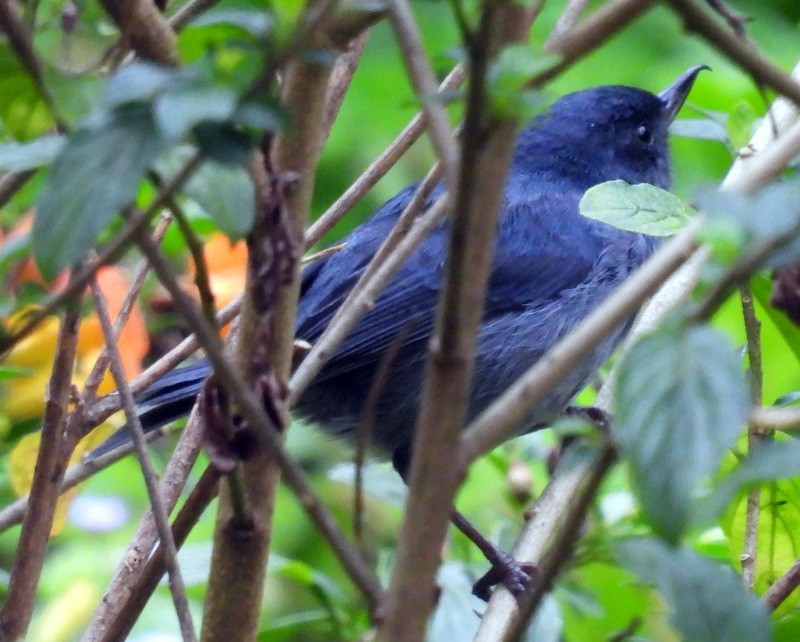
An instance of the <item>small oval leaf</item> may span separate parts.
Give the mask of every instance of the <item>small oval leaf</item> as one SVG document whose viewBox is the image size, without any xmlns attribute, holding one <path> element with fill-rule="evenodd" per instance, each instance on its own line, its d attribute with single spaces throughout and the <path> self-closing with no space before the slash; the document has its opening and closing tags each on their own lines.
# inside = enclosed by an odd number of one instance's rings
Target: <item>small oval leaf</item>
<svg viewBox="0 0 800 642">
<path fill-rule="evenodd" d="M 640 184 L 632 185 L 620 179 L 599 184 L 587 190 L 580 202 L 580 213 L 584 216 L 613 226 L 628 231 L 657 236 L 671 236 L 681 229 L 696 212 L 677 197 L 669 192 L 649 184 Z"/>
</svg>

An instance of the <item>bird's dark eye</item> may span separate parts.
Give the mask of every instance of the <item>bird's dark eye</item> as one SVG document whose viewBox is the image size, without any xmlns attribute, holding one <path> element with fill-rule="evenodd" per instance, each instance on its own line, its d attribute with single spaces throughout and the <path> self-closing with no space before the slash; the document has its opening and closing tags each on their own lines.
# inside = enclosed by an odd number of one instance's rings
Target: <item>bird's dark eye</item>
<svg viewBox="0 0 800 642">
<path fill-rule="evenodd" d="M 652 135 L 649 128 L 643 124 L 638 127 L 637 132 L 637 136 L 639 140 L 643 143 L 648 144 L 652 143 Z"/>
</svg>

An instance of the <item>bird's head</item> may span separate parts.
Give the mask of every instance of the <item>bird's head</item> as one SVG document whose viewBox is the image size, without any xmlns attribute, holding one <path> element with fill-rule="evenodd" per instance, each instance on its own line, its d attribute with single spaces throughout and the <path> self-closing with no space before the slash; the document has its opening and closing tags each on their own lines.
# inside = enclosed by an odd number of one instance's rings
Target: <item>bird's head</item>
<svg viewBox="0 0 800 642">
<path fill-rule="evenodd" d="M 708 67 L 700 65 L 690 68 L 658 95 L 637 88 L 622 86 L 599 86 L 566 95 L 553 104 L 548 112 L 534 121 L 522 134 L 517 152 L 517 159 L 532 165 L 537 173 L 550 171 L 550 167 L 557 165 L 554 171 L 584 189 L 601 182 L 620 179 L 633 183 L 647 182 L 667 189 L 671 184 L 671 171 L 667 136 L 669 126 L 684 102 L 699 72 Z"/>
</svg>

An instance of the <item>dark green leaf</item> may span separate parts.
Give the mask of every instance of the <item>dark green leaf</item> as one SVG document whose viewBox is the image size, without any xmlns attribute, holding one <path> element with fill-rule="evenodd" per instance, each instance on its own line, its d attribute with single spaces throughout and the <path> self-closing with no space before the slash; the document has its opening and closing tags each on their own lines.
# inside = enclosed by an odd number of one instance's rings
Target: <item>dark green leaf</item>
<svg viewBox="0 0 800 642">
<path fill-rule="evenodd" d="M 156 128 L 150 109 L 141 104 L 129 104 L 104 114 L 77 131 L 69 139 L 54 163 L 47 181 L 39 196 L 32 235 L 35 257 L 45 278 L 52 278 L 62 269 L 78 260 L 91 246 L 99 233 L 125 205 L 134 199 L 141 178 L 159 154 L 166 150 L 168 144 Z"/>
<path fill-rule="evenodd" d="M 628 353 L 621 364 L 617 382 L 615 419 L 613 429 L 621 449 L 631 464 L 635 484 L 646 516 L 658 533 L 673 542 L 679 539 L 689 521 L 692 498 L 698 484 L 717 468 L 724 452 L 733 445 L 745 422 L 748 405 L 748 393 L 739 359 L 725 335 L 710 327 L 698 326 L 684 327 L 672 322 L 640 340 Z"/>
<path fill-rule="evenodd" d="M 185 193 L 197 202 L 225 234 L 232 238 L 240 238 L 247 234 L 252 226 L 255 210 L 255 195 L 252 182 L 246 171 L 240 167 L 231 167 L 208 161 L 194 174 L 185 187 Z"/>
<path fill-rule="evenodd" d="M 249 160 L 253 145 L 253 141 L 247 133 L 238 130 L 231 125 L 205 122 L 198 125 L 194 128 L 195 139 L 202 152 L 212 159 L 223 164 L 244 166 Z"/>
<path fill-rule="evenodd" d="M 156 121 L 163 135 L 168 138 L 174 140 L 181 138 L 199 123 L 228 120 L 235 111 L 237 103 L 237 98 L 234 92 L 228 88 L 196 85 L 168 91 L 156 99 L 154 109 Z"/>
<path fill-rule="evenodd" d="M 695 212 L 680 199 L 669 192 L 649 184 L 639 184 L 633 185 L 621 180 L 614 180 L 597 185 L 587 190 L 580 202 L 580 213 L 585 217 L 603 222 L 624 230 L 656 236 L 670 236 L 682 228 Z"/>
<path fill-rule="evenodd" d="M 50 164 L 57 155 L 65 141 L 65 137 L 58 135 L 47 135 L 26 143 L 14 143 L 0 144 L 0 171 L 7 172 L 19 172 Z"/>
<path fill-rule="evenodd" d="M 738 576 L 718 563 L 689 550 L 673 549 L 654 539 L 633 539 L 622 542 L 617 549 L 617 557 L 620 563 L 636 574 L 644 583 L 656 586 L 672 611 L 671 622 L 682 635 L 682 639 L 693 642 L 769 642 L 772 638 L 771 631 L 772 627 L 766 610 L 753 595 L 747 592 Z"/>
<path fill-rule="evenodd" d="M 237 124 L 262 130 L 275 131 L 281 130 L 286 126 L 287 120 L 285 113 L 281 111 L 279 106 L 265 105 L 254 102 L 246 102 L 240 105 L 232 117 L 232 121 Z"/>
</svg>

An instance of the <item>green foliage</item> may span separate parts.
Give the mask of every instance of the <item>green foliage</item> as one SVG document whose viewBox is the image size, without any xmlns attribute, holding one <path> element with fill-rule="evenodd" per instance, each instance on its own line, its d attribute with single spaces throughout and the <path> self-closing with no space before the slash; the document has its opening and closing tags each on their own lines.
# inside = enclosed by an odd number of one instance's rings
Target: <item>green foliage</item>
<svg viewBox="0 0 800 642">
<path fill-rule="evenodd" d="M 767 613 L 752 594 L 747 593 L 738 577 L 718 564 L 687 549 L 671 548 L 655 539 L 632 539 L 618 544 L 617 553 L 618 561 L 633 572 L 645 583 L 655 585 L 663 596 L 672 612 L 670 621 L 685 639 L 694 642 L 769 642 L 772 638 L 770 621 Z"/>
<path fill-rule="evenodd" d="M 142 176 L 160 154 L 168 149 L 169 142 L 158 129 L 149 108 L 141 103 L 131 103 L 99 116 L 72 135 L 54 162 L 48 181 L 39 196 L 33 234 L 33 246 L 37 262 L 45 278 L 53 278 L 60 270 L 81 258 L 91 246 L 95 239 L 122 207 L 133 200 Z"/>
<path fill-rule="evenodd" d="M 64 143 L 64 136 L 44 136 L 27 143 L 14 143 L 0 144 L 0 171 L 11 172 L 18 172 L 36 168 L 45 165 L 49 165 L 60 151 Z"/>
<path fill-rule="evenodd" d="M 689 524 L 693 497 L 699 483 L 716 470 L 725 451 L 734 444 L 746 421 L 749 396 L 738 357 L 723 334 L 706 326 L 684 326 L 675 322 L 666 324 L 634 345 L 621 364 L 616 387 L 614 433 L 623 454 L 631 465 L 634 483 L 645 514 L 656 532 L 670 542 L 677 542 Z"/>
<path fill-rule="evenodd" d="M 537 73 L 549 67 L 557 60 L 557 56 L 547 55 L 535 51 L 528 44 L 516 44 L 505 47 L 491 64 L 487 76 L 487 87 L 489 92 L 492 111 L 499 118 L 516 118 L 524 123 L 536 113 L 546 108 L 548 103 L 539 92 L 526 88 L 526 83 Z"/>
<path fill-rule="evenodd" d="M 631 185 L 621 180 L 614 180 L 597 185 L 587 190 L 580 202 L 580 212 L 583 216 L 609 224 L 624 230 L 656 236 L 670 236 L 680 230 L 695 213 L 692 209 L 671 193 L 652 185 L 646 184 Z"/>
</svg>

